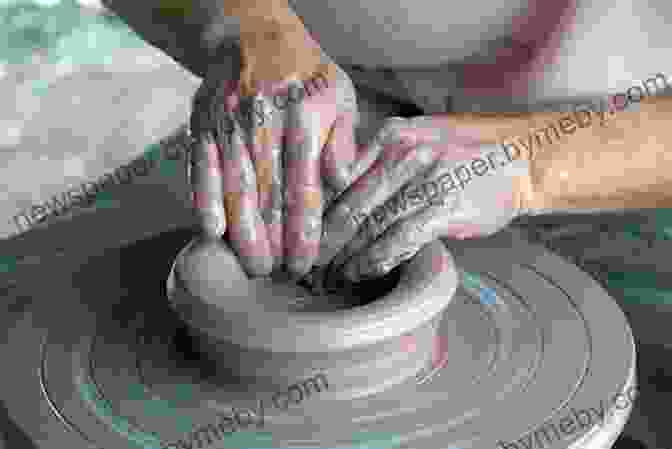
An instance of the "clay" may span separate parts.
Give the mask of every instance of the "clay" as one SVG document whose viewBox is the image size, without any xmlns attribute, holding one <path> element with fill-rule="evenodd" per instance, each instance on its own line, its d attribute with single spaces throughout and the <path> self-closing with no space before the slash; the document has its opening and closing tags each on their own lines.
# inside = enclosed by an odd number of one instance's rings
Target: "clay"
<svg viewBox="0 0 672 449">
<path fill-rule="evenodd" d="M 429 356 L 437 318 L 452 298 L 457 284 L 457 276 L 452 258 L 440 241 L 428 245 L 409 263 L 400 268 L 395 285 L 388 291 L 372 288 L 379 296 L 363 304 L 361 299 L 351 295 L 354 290 L 344 290 L 347 294 L 312 295 L 308 290 L 291 284 L 288 280 L 248 279 L 238 266 L 234 254 L 223 242 L 195 240 L 179 254 L 168 282 L 168 292 L 172 306 L 187 325 L 204 355 L 229 373 L 244 379 L 254 378 L 256 382 L 277 385 L 286 385 L 319 372 L 326 372 L 334 387 L 330 393 L 356 396 L 372 392 L 416 374 Z M 402 353 L 399 339 L 410 334 L 424 343 L 425 350 L 416 352 L 414 358 Z M 371 288 L 380 282 L 373 281 Z"/>
<path fill-rule="evenodd" d="M 4 379 L 0 392 L 10 415 L 40 449 L 58 447 L 85 449 L 89 443 L 108 449 L 129 449 L 133 447 L 171 448 L 180 439 L 197 447 L 342 447 L 370 447 L 432 449 L 443 447 L 490 449 L 501 447 L 499 441 L 525 447 L 529 434 L 547 423 L 556 424 L 574 410 L 603 407 L 611 417 L 605 427 L 597 422 L 551 443 L 532 441 L 533 448 L 555 449 L 609 447 L 624 425 L 631 409 L 618 410 L 610 401 L 614 394 L 635 384 L 635 346 L 626 317 L 602 288 L 586 274 L 539 246 L 529 244 L 506 231 L 487 239 L 449 243 L 457 265 L 478 277 L 480 283 L 496 293 L 481 297 L 472 278 L 466 290 L 459 287 L 436 326 L 441 355 L 432 357 L 417 375 L 368 396 L 347 400 L 348 394 L 328 395 L 342 388 L 329 379 L 329 388 L 283 410 L 264 406 L 264 428 L 251 425 L 207 444 L 207 424 L 218 424 L 218 415 L 230 416 L 232 408 L 257 415 L 259 398 L 266 401 L 279 389 L 260 382 L 247 384 L 225 377 L 216 365 L 208 365 L 175 314 L 168 307 L 161 286 L 170 271 L 169 262 L 190 239 L 191 234 L 166 235 L 87 260 L 85 264 L 43 271 L 31 305 L 10 315 L 6 344 L 0 346 L 0 356 L 13 362 L 2 366 Z M 415 350 L 425 351 L 428 341 L 399 340 L 410 358 Z M 284 389 L 302 379 L 293 379 Z"/>
<path fill-rule="evenodd" d="M 230 303 L 245 303 L 249 297 L 259 298 L 262 303 L 277 304 L 288 301 L 295 301 L 296 308 L 303 304 L 308 307 L 307 301 L 314 307 L 321 305 L 328 308 L 346 300 L 333 294 L 330 301 L 322 301 L 318 304 L 310 291 L 293 282 L 289 278 L 280 276 L 248 278 L 232 252 L 222 244 L 204 243 L 199 245 L 196 239 L 185 248 L 183 256 L 179 258 L 178 266 L 183 279 L 189 279 L 198 284 L 202 294 L 213 297 L 213 306 L 222 307 Z"/>
<path fill-rule="evenodd" d="M 217 289 L 217 300 L 213 303 L 221 308 L 227 302 L 237 302 L 244 301 L 251 296 L 262 297 L 269 301 L 276 295 L 283 297 L 305 297 L 306 291 L 294 283 L 281 281 L 275 282 L 269 278 L 255 278 L 249 279 L 232 253 L 228 251 L 217 251 L 218 245 L 201 245 L 194 249 L 194 241 L 187 250 L 189 257 L 181 258 L 181 271 L 184 278 L 191 279 L 197 278 L 204 283 L 217 283 L 212 287 Z M 274 288 L 277 292 L 274 296 Z"/>
</svg>

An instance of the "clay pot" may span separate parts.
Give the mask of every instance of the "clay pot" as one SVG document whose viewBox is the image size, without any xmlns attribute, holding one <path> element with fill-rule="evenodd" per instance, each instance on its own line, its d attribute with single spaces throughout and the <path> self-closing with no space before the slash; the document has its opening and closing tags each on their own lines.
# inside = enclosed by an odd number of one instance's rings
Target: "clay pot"
<svg viewBox="0 0 672 449">
<path fill-rule="evenodd" d="M 287 281 L 276 281 L 269 279 L 248 279 L 230 249 L 222 242 L 205 242 L 194 240 L 181 251 L 175 262 L 168 281 L 168 293 L 172 307 L 187 324 L 190 332 L 202 354 L 216 363 L 218 368 L 248 382 L 282 387 L 321 373 L 329 379 L 329 395 L 354 397 L 374 393 L 417 374 L 430 358 L 438 320 L 455 293 L 458 281 L 453 259 L 442 242 L 437 241 L 427 245 L 410 261 L 383 278 L 368 281 L 346 295 L 313 296 L 309 291 Z M 404 350 L 403 339 L 413 336 L 419 350 L 410 353 Z"/>
</svg>

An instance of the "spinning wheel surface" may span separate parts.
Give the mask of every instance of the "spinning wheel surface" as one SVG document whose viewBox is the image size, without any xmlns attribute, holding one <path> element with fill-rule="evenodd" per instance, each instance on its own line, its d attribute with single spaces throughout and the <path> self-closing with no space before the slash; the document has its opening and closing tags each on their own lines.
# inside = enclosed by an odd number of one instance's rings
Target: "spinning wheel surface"
<svg viewBox="0 0 672 449">
<path fill-rule="evenodd" d="M 186 333 L 167 304 L 163 286 L 172 259 L 188 239 L 186 233 L 169 234 L 88 260 L 86 265 L 71 267 L 72 279 L 62 278 L 65 268 L 44 280 L 44 294 L 59 300 L 36 299 L 9 331 L 9 341 L 1 350 L 6 364 L 2 393 L 10 414 L 39 447 L 128 449 L 132 447 L 347 448 L 362 447 L 431 449 L 446 448 L 492 448 L 518 441 L 548 423 L 555 423 L 575 410 L 594 408 L 602 404 L 610 411 L 606 426 L 578 429 L 539 447 L 549 448 L 592 447 L 598 443 L 608 448 L 622 428 L 630 411 L 613 407 L 612 396 L 634 385 L 634 342 L 623 312 L 591 278 L 558 257 L 505 231 L 488 239 L 449 244 L 457 264 L 468 273 L 440 320 L 433 359 L 417 376 L 377 394 L 350 400 L 326 399 L 317 393 L 284 411 L 274 408 L 267 399 L 274 391 L 247 390 L 201 360 L 191 349 Z M 263 427 L 253 416 L 221 439 L 202 430 L 233 410 L 259 411 L 259 399 L 265 405 Z M 409 341 L 407 351 L 418 350 Z"/>
</svg>

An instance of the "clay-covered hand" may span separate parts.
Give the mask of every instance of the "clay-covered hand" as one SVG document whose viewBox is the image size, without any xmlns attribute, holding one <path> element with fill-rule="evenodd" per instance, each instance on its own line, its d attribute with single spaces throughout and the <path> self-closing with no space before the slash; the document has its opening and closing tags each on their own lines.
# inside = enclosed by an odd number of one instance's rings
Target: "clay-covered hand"
<svg viewBox="0 0 672 449">
<path fill-rule="evenodd" d="M 443 237 L 462 239 L 489 235 L 503 228 L 522 212 L 524 193 L 529 177 L 528 161 L 512 159 L 501 147 L 480 141 L 474 129 L 450 127 L 439 117 L 421 117 L 406 119 L 390 118 L 365 151 L 366 156 L 377 160 L 331 205 L 324 218 L 325 233 L 318 264 L 325 265 L 332 262 L 328 272 L 343 275 L 353 281 L 386 273 L 399 264 L 415 255 L 420 248 L 432 240 Z"/>
<path fill-rule="evenodd" d="M 285 269 L 297 279 L 310 270 L 317 256 L 322 228 L 322 215 L 329 198 L 344 190 L 358 174 L 350 170 L 356 155 L 354 132 L 358 117 L 355 89 L 349 76 L 320 50 L 307 34 L 303 44 L 275 37 L 274 49 L 255 50 L 252 44 L 243 53 L 243 66 L 237 79 L 225 76 L 215 70 L 207 76 L 194 98 L 191 131 L 195 140 L 190 175 L 195 208 L 205 234 L 212 238 L 220 238 L 225 232 L 242 266 L 250 276 L 260 276 Z"/>
</svg>

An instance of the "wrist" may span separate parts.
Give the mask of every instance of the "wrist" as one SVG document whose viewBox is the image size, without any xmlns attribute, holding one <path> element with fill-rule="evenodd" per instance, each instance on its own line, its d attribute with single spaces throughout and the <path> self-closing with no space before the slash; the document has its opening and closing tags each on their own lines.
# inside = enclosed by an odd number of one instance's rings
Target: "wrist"
<svg viewBox="0 0 672 449">
<path fill-rule="evenodd" d="M 313 38 L 299 18 L 292 12 L 269 17 L 249 16 L 241 19 L 240 35 L 238 40 L 241 60 L 240 87 L 242 95 L 254 95 L 262 83 L 272 83 L 293 80 L 305 81 L 321 73 L 332 77 L 330 60 L 324 53 L 319 45 Z"/>
<path fill-rule="evenodd" d="M 470 114 L 438 114 L 431 117 L 437 120 L 440 126 L 447 127 L 452 131 L 458 130 L 458 133 L 474 137 L 479 143 L 494 145 L 498 148 L 497 152 L 501 167 L 502 175 L 511 178 L 512 184 L 514 204 L 512 206 L 519 216 L 532 215 L 543 209 L 543 203 L 542 196 L 536 191 L 533 173 L 533 161 L 530 154 L 522 151 L 512 152 L 511 146 L 507 144 L 511 137 L 530 129 L 541 118 L 524 113 L 494 114 Z"/>
</svg>

